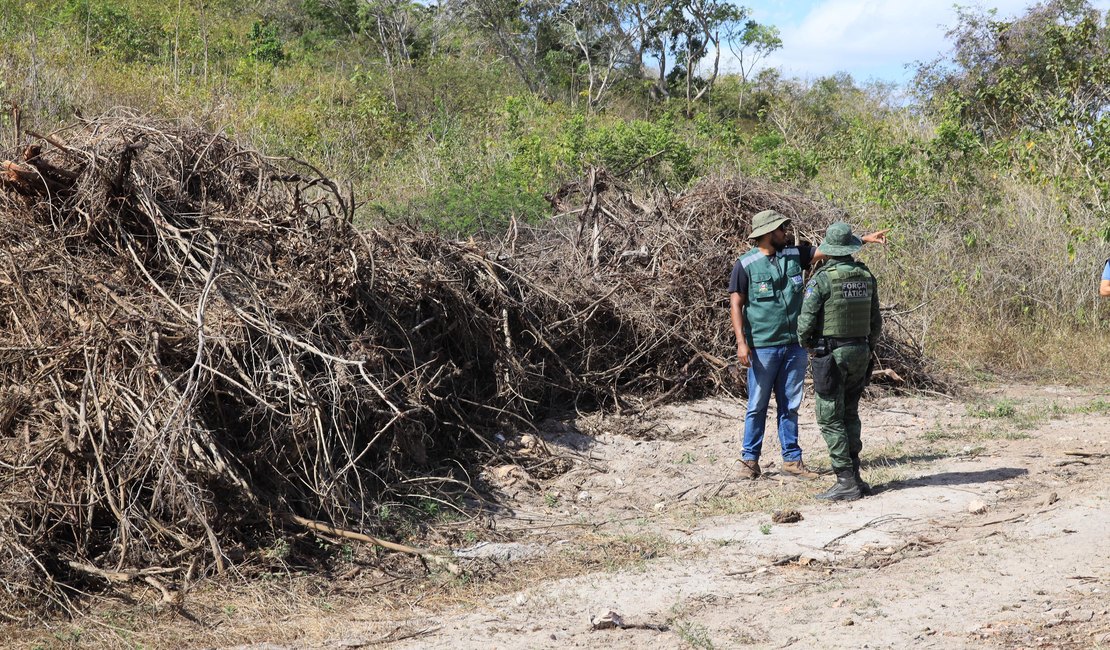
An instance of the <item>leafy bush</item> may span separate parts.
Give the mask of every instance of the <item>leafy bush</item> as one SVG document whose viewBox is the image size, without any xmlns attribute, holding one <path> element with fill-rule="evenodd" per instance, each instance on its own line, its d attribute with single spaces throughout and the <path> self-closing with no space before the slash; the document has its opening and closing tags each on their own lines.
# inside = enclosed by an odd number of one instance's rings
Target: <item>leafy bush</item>
<svg viewBox="0 0 1110 650">
<path fill-rule="evenodd" d="M 518 170 L 511 165 L 503 165 L 494 169 L 490 175 L 474 183 L 451 185 L 415 202 L 413 206 L 415 215 L 424 225 L 440 231 L 458 236 L 481 231 L 501 232 L 513 218 L 523 221 L 535 221 L 549 215 L 550 208 L 541 191 L 530 186 L 529 179 L 520 177 Z"/>
<path fill-rule="evenodd" d="M 283 44 L 278 36 L 276 27 L 256 20 L 252 25 L 247 37 L 248 45 L 248 57 L 254 61 L 276 65 L 282 63 L 286 58 Z"/>
<path fill-rule="evenodd" d="M 96 54 L 108 56 L 126 61 L 146 60 L 157 57 L 167 36 L 152 15 L 132 10 L 122 4 L 109 0 L 68 0 L 61 11 L 61 18 L 69 24 L 81 41 L 88 43 Z"/>
<path fill-rule="evenodd" d="M 697 172 L 693 150 L 678 133 L 671 117 L 667 116 L 656 121 L 630 120 L 589 129 L 584 135 L 581 144 L 584 162 L 604 166 L 617 173 L 635 170 L 638 177 L 646 181 L 650 180 L 676 182 L 683 185 L 689 182 Z"/>
</svg>

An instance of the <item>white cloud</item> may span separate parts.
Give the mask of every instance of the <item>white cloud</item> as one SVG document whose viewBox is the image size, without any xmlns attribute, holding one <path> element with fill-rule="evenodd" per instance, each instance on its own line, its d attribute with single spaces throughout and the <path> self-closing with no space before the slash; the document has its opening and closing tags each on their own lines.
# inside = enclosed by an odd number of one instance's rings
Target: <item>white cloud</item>
<svg viewBox="0 0 1110 650">
<path fill-rule="evenodd" d="M 826 0 L 815 4 L 798 25 L 778 25 L 782 33 L 783 48 L 767 58 L 763 65 L 780 67 L 786 75 L 812 79 L 842 71 L 848 72 L 860 81 L 876 78 L 894 81 L 905 81 L 913 74 L 905 70 L 905 64 L 932 60 L 949 49 L 950 45 L 945 36 L 947 29 L 956 24 L 956 11 L 952 0 Z M 1024 14 L 1035 0 L 995 0 L 987 5 L 997 9 L 1000 17 L 1012 17 Z M 1091 3 L 1096 7 L 1105 9 L 1109 1 Z"/>
</svg>

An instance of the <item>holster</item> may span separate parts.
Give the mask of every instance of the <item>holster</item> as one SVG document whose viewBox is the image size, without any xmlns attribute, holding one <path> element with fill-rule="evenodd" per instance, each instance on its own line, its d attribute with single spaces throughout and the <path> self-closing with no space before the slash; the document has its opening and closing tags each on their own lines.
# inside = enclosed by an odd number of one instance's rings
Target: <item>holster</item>
<svg viewBox="0 0 1110 650">
<path fill-rule="evenodd" d="M 810 370 L 815 392 L 822 395 L 834 393 L 840 384 L 840 375 L 834 355 L 829 351 L 822 355 L 816 354 L 810 358 Z"/>
</svg>

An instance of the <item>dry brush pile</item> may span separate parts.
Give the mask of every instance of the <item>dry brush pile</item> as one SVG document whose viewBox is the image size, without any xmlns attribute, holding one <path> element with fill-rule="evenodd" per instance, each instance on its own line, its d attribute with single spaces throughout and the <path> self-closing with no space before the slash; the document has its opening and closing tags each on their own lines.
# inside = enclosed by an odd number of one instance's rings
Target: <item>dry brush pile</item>
<svg viewBox="0 0 1110 650">
<path fill-rule="evenodd" d="M 774 206 L 814 232 L 833 219 L 829 209 L 747 181 L 715 181 L 678 198 L 661 193 L 642 204 L 601 171 L 551 197 L 567 213 L 541 228 L 515 226 L 500 240 L 457 242 L 403 228 L 360 230 L 353 225 L 354 199 L 309 164 L 271 158 L 198 127 L 115 114 L 83 120 L 26 148 L 0 168 L 0 350 L 4 379 L 0 392 L 0 613 L 19 619 L 51 604 L 66 607 L 78 589 L 143 580 L 172 601 L 189 582 L 255 556 L 284 527 L 312 527 L 316 521 L 351 530 L 376 531 L 381 494 L 416 491 L 423 475 L 462 476 L 442 468 L 498 451 L 490 431 L 527 428 L 535 418 L 602 406 L 634 411 L 670 399 L 738 389 L 724 284 L 752 213 Z M 888 363 L 903 364 L 915 354 L 897 348 Z M 918 360 L 919 376 L 896 367 L 910 381 L 929 381 Z"/>
</svg>

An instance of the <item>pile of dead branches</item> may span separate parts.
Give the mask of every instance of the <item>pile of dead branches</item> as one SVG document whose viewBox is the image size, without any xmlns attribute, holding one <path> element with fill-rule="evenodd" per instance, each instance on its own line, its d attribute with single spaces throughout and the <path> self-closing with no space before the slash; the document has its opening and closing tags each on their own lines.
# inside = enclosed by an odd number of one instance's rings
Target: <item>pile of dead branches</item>
<svg viewBox="0 0 1110 650">
<path fill-rule="evenodd" d="M 50 603 L 66 606 L 70 587 L 142 580 L 161 589 L 168 600 L 198 575 L 225 570 L 271 540 L 276 528 L 320 520 L 348 528 L 374 530 L 376 495 L 407 480 L 406 471 L 478 443 L 464 438 L 500 418 L 519 418 L 530 391 L 524 354 L 510 354 L 504 306 L 512 279 L 499 274 L 482 250 L 416 233 L 361 233 L 352 226 L 352 200 L 323 175 L 301 162 L 271 159 L 196 127 L 115 115 L 82 122 L 35 144 L 0 169 L 0 226 L 6 234 L 0 262 L 3 393 L 0 397 L 0 580 L 0 611 L 12 613 Z"/>
<path fill-rule="evenodd" d="M 829 224 L 847 217 L 839 208 L 803 197 L 794 188 L 776 186 L 761 180 L 737 177 L 707 179 L 678 197 L 661 192 L 641 200 L 600 169 L 580 182 L 568 184 L 549 198 L 564 220 L 543 227 L 539 246 L 550 246 L 551 232 L 560 232 L 564 244 L 558 267 L 572 286 L 566 294 L 607 295 L 606 303 L 621 313 L 622 320 L 650 328 L 651 360 L 659 366 L 657 389 L 667 396 L 695 397 L 719 390 L 741 389 L 746 375 L 735 365 L 735 340 L 729 324 L 727 282 L 733 263 L 752 246 L 747 239 L 753 215 L 770 208 L 790 218 L 797 243 L 819 244 Z M 922 348 L 894 309 L 884 309 L 885 328 L 877 350 L 875 383 L 950 393 L 952 384 L 932 367 Z M 531 269 L 531 276 L 553 274 L 551 270 Z M 524 258 L 551 259 L 549 255 L 535 254 Z M 566 273 L 567 264 L 575 264 L 575 273 Z"/>
<path fill-rule="evenodd" d="M 0 610 L 18 618 L 51 603 L 65 608 L 80 588 L 142 581 L 173 602 L 193 580 L 253 557 L 285 527 L 376 531 L 381 494 L 416 491 L 421 475 L 480 450 L 497 453 L 491 432 L 528 428 L 535 418 L 602 406 L 636 411 L 661 401 L 738 388 L 724 284 L 753 212 L 773 206 L 813 230 L 833 219 L 828 209 L 749 183 L 707 185 L 677 199 L 663 194 L 642 205 L 601 171 L 551 197 L 567 213 L 543 228 L 515 227 L 500 240 L 457 242 L 403 228 L 363 231 L 353 225 L 354 199 L 316 169 L 297 160 L 268 158 L 225 137 L 195 127 L 118 113 L 87 120 L 45 137 L 0 164 L 0 298 L 0 373 Z"/>
</svg>

